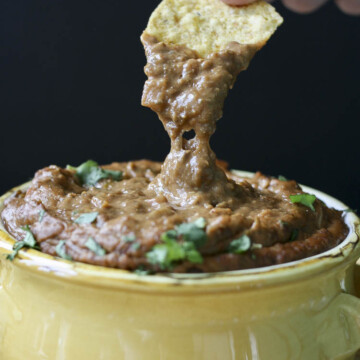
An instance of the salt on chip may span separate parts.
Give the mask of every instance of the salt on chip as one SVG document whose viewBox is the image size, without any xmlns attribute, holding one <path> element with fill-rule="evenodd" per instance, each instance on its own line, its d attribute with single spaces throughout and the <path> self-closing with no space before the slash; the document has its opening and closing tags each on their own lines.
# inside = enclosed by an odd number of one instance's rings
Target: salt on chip
<svg viewBox="0 0 360 360">
<path fill-rule="evenodd" d="M 282 18 L 271 5 L 263 1 L 259 1 L 246 6 L 238 7 L 228 6 L 220 0 L 163 0 L 152 14 L 145 32 L 155 37 L 160 41 L 169 44 L 184 45 L 191 49 L 196 51 L 201 57 L 205 57 L 209 54 L 223 50 L 230 42 L 235 41 L 241 44 L 257 44 L 260 46 L 264 45 L 282 22 Z"/>
</svg>

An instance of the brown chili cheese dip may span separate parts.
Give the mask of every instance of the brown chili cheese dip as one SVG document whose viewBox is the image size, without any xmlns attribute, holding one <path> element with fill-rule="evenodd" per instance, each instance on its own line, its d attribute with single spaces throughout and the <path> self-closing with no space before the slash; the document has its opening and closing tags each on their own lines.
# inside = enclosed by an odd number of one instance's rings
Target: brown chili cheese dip
<svg viewBox="0 0 360 360">
<path fill-rule="evenodd" d="M 242 178 L 228 171 L 218 162 L 208 142 L 215 130 L 217 121 L 221 118 L 224 101 L 238 74 L 247 68 L 252 57 L 265 43 L 270 34 L 262 39 L 242 44 L 237 41 L 228 41 L 221 46 L 213 46 L 212 51 L 202 47 L 203 42 L 190 48 L 180 40 L 163 39 L 153 28 L 154 15 L 142 36 L 148 62 L 145 68 L 148 79 L 145 84 L 142 103 L 157 113 L 171 140 L 171 150 L 163 164 L 146 160 L 112 164 L 101 168 L 92 160 L 77 167 L 63 168 L 52 166 L 38 171 L 26 190 L 18 191 L 6 200 L 1 215 L 5 229 L 18 240 L 9 258 L 13 259 L 21 248 L 37 248 L 46 253 L 70 260 L 146 273 L 167 272 L 189 273 L 196 272 L 216 272 L 261 267 L 298 260 L 321 253 L 337 245 L 344 240 L 348 232 L 340 211 L 330 209 L 313 195 L 304 193 L 296 182 L 257 174 L 252 178 Z M 219 0 L 199 0 L 204 8 L 208 6 L 244 16 L 249 19 L 260 7 L 270 11 L 270 5 L 262 3 L 256 4 L 246 10 L 231 10 Z M 164 18 L 164 6 L 171 5 L 173 0 L 165 0 L 156 11 Z M 197 6 L 195 0 L 177 0 L 181 4 Z M 191 140 L 184 137 L 189 130 L 195 133 Z"/>
</svg>

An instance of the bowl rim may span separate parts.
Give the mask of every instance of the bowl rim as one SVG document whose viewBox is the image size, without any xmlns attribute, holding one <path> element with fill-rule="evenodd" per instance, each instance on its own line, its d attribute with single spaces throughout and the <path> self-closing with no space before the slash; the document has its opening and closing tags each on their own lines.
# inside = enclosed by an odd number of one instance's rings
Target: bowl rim
<svg viewBox="0 0 360 360">
<path fill-rule="evenodd" d="M 360 257 L 360 220 L 354 212 L 350 211 L 344 215 L 344 220 L 349 228 L 349 234 L 341 244 L 323 253 L 303 259 L 283 264 L 252 269 L 200 274 L 170 274 L 139 275 L 130 271 L 93 265 L 61 259 L 33 249 L 21 250 L 12 263 L 15 266 L 27 269 L 37 274 L 62 280 L 102 287 L 121 288 L 130 288 L 144 291 L 151 290 L 166 291 L 170 290 L 183 291 L 202 291 L 206 289 L 214 291 L 219 290 L 224 291 L 225 288 L 250 289 L 267 286 L 272 286 L 314 276 L 333 268 L 353 263 Z M 315 195 L 327 205 L 339 210 L 349 209 L 346 205 L 334 198 L 320 191 L 307 186 L 301 185 L 302 189 L 307 192 Z M 0 220 L 0 254 L 4 255 L 10 253 L 15 240 L 11 235 L 7 233 Z M 25 189 L 31 183 L 28 182 L 12 189 L 0 197 L 0 212 L 2 208 L 4 200 L 17 191 Z M 238 170 L 231 170 L 233 174 L 243 177 L 252 177 L 255 173 Z"/>
</svg>

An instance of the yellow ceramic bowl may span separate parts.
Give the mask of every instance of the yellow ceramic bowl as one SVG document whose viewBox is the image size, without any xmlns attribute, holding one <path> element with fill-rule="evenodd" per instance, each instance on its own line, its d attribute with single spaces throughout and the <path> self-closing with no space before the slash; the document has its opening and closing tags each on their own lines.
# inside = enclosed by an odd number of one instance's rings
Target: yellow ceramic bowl
<svg viewBox="0 0 360 360">
<path fill-rule="evenodd" d="M 351 232 L 341 245 L 320 255 L 292 263 L 260 269 L 212 274 L 138 276 L 126 271 L 105 268 L 60 260 L 34 250 L 21 251 L 19 257 L 12 262 L 5 259 L 13 244 L 13 240 L 4 230 L 0 232 L 0 360 L 7 360 L 168 360 L 227 360 L 250 359 L 255 360 L 310 359 L 352 359 L 360 346 L 360 299 L 355 296 L 354 270 L 356 261 L 360 256 L 359 235 L 360 231 L 359 220 L 353 213 L 347 213 L 346 220 Z M 305 191 L 313 193 L 330 206 L 340 209 L 346 208 L 344 204 L 318 191 L 304 187 Z"/>
</svg>

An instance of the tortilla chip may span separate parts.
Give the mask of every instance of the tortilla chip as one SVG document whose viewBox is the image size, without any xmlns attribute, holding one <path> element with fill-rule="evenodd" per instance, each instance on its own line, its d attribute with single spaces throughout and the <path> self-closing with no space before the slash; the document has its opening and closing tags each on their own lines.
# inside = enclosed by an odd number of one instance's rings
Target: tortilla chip
<svg viewBox="0 0 360 360">
<path fill-rule="evenodd" d="M 155 36 L 158 40 L 168 44 L 184 45 L 193 50 L 197 51 L 201 57 L 205 57 L 211 53 L 218 52 L 225 48 L 229 42 L 235 41 L 241 44 L 253 44 L 264 45 L 282 22 L 282 18 L 271 5 L 263 1 L 260 1 L 247 6 L 237 7 L 228 6 L 219 0 L 163 0 L 155 10 L 151 16 L 145 32 L 150 35 Z"/>
</svg>

